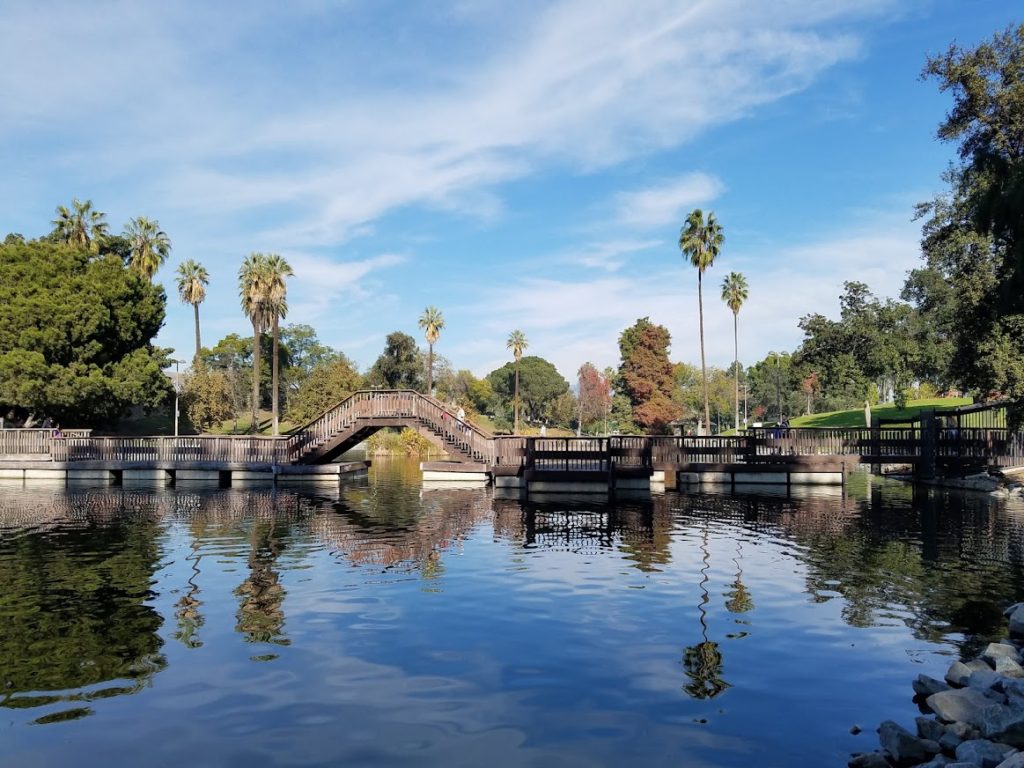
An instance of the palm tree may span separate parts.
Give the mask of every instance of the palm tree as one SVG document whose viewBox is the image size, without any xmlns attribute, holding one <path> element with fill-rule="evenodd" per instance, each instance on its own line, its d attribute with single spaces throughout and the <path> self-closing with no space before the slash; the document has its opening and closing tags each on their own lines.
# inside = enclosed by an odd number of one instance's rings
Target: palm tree
<svg viewBox="0 0 1024 768">
<path fill-rule="evenodd" d="M 279 352 L 280 320 L 286 317 L 288 312 L 286 278 L 294 275 L 293 270 L 285 259 L 277 254 L 268 254 L 266 258 L 266 307 L 272 326 L 272 406 L 273 433 L 276 437 L 279 433 L 279 402 L 280 398 L 279 377 Z"/>
<path fill-rule="evenodd" d="M 520 363 L 522 356 L 524 350 L 528 348 L 528 342 L 523 332 L 519 330 L 514 330 L 510 335 L 507 341 L 507 349 L 512 350 L 515 361 L 514 417 L 514 434 L 518 434 L 520 426 L 520 399 L 519 394 L 520 372 Z"/>
<path fill-rule="evenodd" d="M 177 286 L 181 302 L 190 304 L 194 307 L 196 352 L 193 363 L 194 368 L 199 363 L 201 346 L 199 304 L 204 301 L 209 278 L 207 271 L 202 265 L 191 259 L 180 263 L 177 270 Z"/>
<path fill-rule="evenodd" d="M 151 281 L 155 273 L 167 258 L 171 250 L 171 243 L 167 234 L 160 229 L 158 221 L 139 216 L 129 221 L 124 230 L 124 237 L 129 241 L 130 253 L 130 266 L 146 278 Z"/>
<path fill-rule="evenodd" d="M 253 327 L 253 361 L 251 414 L 252 418 L 251 432 L 257 431 L 260 396 L 260 374 L 261 370 L 260 349 L 260 338 L 266 326 L 268 317 L 267 304 L 267 256 L 261 253 L 253 252 L 245 259 L 239 271 L 239 292 L 242 310 L 249 318 Z"/>
<path fill-rule="evenodd" d="M 93 250 L 98 248 L 97 239 L 104 237 L 108 234 L 108 225 L 105 220 L 105 214 L 94 209 L 91 200 L 81 201 L 75 198 L 70 209 L 62 204 L 56 208 L 57 218 L 53 220 L 54 232 L 62 242 Z"/>
<path fill-rule="evenodd" d="M 744 275 L 737 272 L 731 272 L 724 280 L 722 284 L 721 298 L 734 314 L 734 371 L 735 393 L 735 424 L 737 431 L 739 428 L 739 373 L 738 350 L 738 313 L 741 307 L 748 297 L 748 285 Z"/>
<path fill-rule="evenodd" d="M 433 394 L 433 346 L 437 341 L 446 324 L 440 310 L 433 306 L 428 306 L 419 319 L 419 327 L 424 330 L 428 348 L 427 394 Z"/>
<path fill-rule="evenodd" d="M 712 266 L 721 249 L 724 239 L 722 229 L 713 213 L 709 212 L 705 223 L 703 212 L 699 209 L 695 209 L 688 216 L 680 232 L 679 247 L 684 257 L 689 257 L 691 263 L 698 271 L 699 321 L 704 408 L 704 424 L 710 432 L 710 417 L 709 400 L 705 354 L 702 291 L 702 278 L 704 271 Z"/>
</svg>

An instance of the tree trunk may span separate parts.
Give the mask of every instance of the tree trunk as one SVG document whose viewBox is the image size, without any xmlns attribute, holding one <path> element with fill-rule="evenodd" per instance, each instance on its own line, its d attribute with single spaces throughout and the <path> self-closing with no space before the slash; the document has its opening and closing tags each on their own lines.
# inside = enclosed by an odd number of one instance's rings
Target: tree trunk
<svg viewBox="0 0 1024 768">
<path fill-rule="evenodd" d="M 699 269 L 698 274 L 699 317 L 699 327 L 703 391 L 704 413 L 704 424 L 708 434 L 710 434 L 710 419 L 709 398 L 705 358 L 702 291 L 702 273 Z"/>
<path fill-rule="evenodd" d="M 201 343 L 199 306 L 198 302 L 194 304 L 195 336 L 196 351 L 193 363 L 193 367 L 197 366 L 200 359 Z"/>
<path fill-rule="evenodd" d="M 254 334 L 252 396 L 251 411 L 252 420 L 250 432 L 254 434 L 257 432 L 260 394 L 261 363 L 260 356 L 260 323 L 254 318 L 253 323 Z"/>
<path fill-rule="evenodd" d="M 279 346 L 279 316 L 275 310 L 273 320 L 272 359 L 272 408 L 273 436 L 279 436 L 279 356 L 278 352 Z"/>
<path fill-rule="evenodd" d="M 433 392 L 433 343 L 428 341 L 428 360 L 427 383 L 427 392 L 428 396 L 432 396 Z"/>
<path fill-rule="evenodd" d="M 735 395 L 735 404 L 734 425 L 738 433 L 740 428 L 739 411 L 739 386 L 738 339 L 738 312 L 734 312 L 734 373 Z"/>
<path fill-rule="evenodd" d="M 519 434 L 520 428 L 520 414 L 519 391 L 519 361 L 517 357 L 516 363 L 515 376 L 514 411 L 514 434 Z"/>
</svg>

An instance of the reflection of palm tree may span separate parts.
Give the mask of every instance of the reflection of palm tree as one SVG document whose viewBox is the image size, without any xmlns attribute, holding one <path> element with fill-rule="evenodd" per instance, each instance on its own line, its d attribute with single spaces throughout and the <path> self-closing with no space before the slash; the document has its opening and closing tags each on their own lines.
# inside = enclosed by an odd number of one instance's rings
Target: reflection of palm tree
<svg viewBox="0 0 1024 768">
<path fill-rule="evenodd" d="M 192 562 L 192 574 L 188 580 L 189 590 L 178 602 L 175 614 L 178 622 L 178 629 L 173 636 L 188 648 L 197 648 L 202 646 L 202 642 L 198 636 L 197 631 L 205 622 L 199 610 L 202 603 L 198 598 L 200 590 L 196 580 L 200 573 L 199 564 L 202 556 L 198 553 L 199 547 L 197 542 L 193 541 L 191 555 L 185 558 Z"/>
<path fill-rule="evenodd" d="M 718 644 L 708 640 L 707 611 L 706 607 L 710 599 L 709 592 L 707 588 L 709 564 L 708 532 L 706 522 L 701 549 L 703 554 L 700 587 L 702 594 L 701 601 L 698 607 L 703 640 L 696 645 L 687 647 L 684 652 L 683 663 L 686 675 L 691 681 L 683 687 L 687 694 L 696 699 L 709 699 L 715 697 L 731 686 L 721 676 L 723 665 L 723 658 Z"/>
<path fill-rule="evenodd" d="M 736 556 L 733 561 L 737 568 L 735 580 L 730 586 L 730 591 L 725 593 L 726 600 L 725 605 L 726 609 L 732 613 L 744 613 L 750 611 L 754 606 L 753 600 L 746 586 L 742 581 L 742 542 L 737 537 L 737 545 Z"/>
<path fill-rule="evenodd" d="M 266 524 L 253 520 L 252 527 L 250 554 L 248 559 L 249 575 L 235 590 L 235 595 L 241 598 L 237 615 L 236 630 L 244 634 L 247 643 L 273 643 L 279 645 L 288 645 L 290 641 L 283 635 L 284 615 L 282 607 L 285 591 L 279 582 L 281 576 L 272 568 L 280 553 L 279 544 L 274 535 L 274 521 Z"/>
</svg>

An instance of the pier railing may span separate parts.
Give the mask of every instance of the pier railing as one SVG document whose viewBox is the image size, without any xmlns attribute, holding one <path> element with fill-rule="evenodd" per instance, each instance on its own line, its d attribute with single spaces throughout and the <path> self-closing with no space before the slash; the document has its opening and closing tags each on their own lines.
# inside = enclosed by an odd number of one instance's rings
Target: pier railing
<svg viewBox="0 0 1024 768">
<path fill-rule="evenodd" d="M 87 429 L 63 430 L 56 430 L 52 428 L 39 429 L 0 429 L 0 457 L 19 457 L 31 459 L 48 460 L 52 453 L 55 441 L 60 441 L 63 437 L 88 438 L 92 431 Z"/>
</svg>

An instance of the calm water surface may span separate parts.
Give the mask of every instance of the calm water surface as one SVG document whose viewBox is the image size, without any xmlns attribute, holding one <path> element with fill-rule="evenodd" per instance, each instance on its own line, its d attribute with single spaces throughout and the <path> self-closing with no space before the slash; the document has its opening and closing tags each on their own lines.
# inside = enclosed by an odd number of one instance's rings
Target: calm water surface
<svg viewBox="0 0 1024 768">
<path fill-rule="evenodd" d="M 365 480 L 326 490 L 0 487 L 0 764 L 18 766 L 266 766 L 349 765 L 538 766 L 840 766 L 850 752 L 875 747 L 874 727 L 884 718 L 912 723 L 911 678 L 920 672 L 941 676 L 950 660 L 1002 635 L 1001 606 L 1024 597 L 1024 505 L 976 495 L 929 492 L 859 476 L 845 494 L 820 490 L 803 498 L 670 493 L 609 506 L 580 500 L 523 503 L 495 498 L 491 490 L 423 488 L 414 465 L 383 463 Z"/>
</svg>

